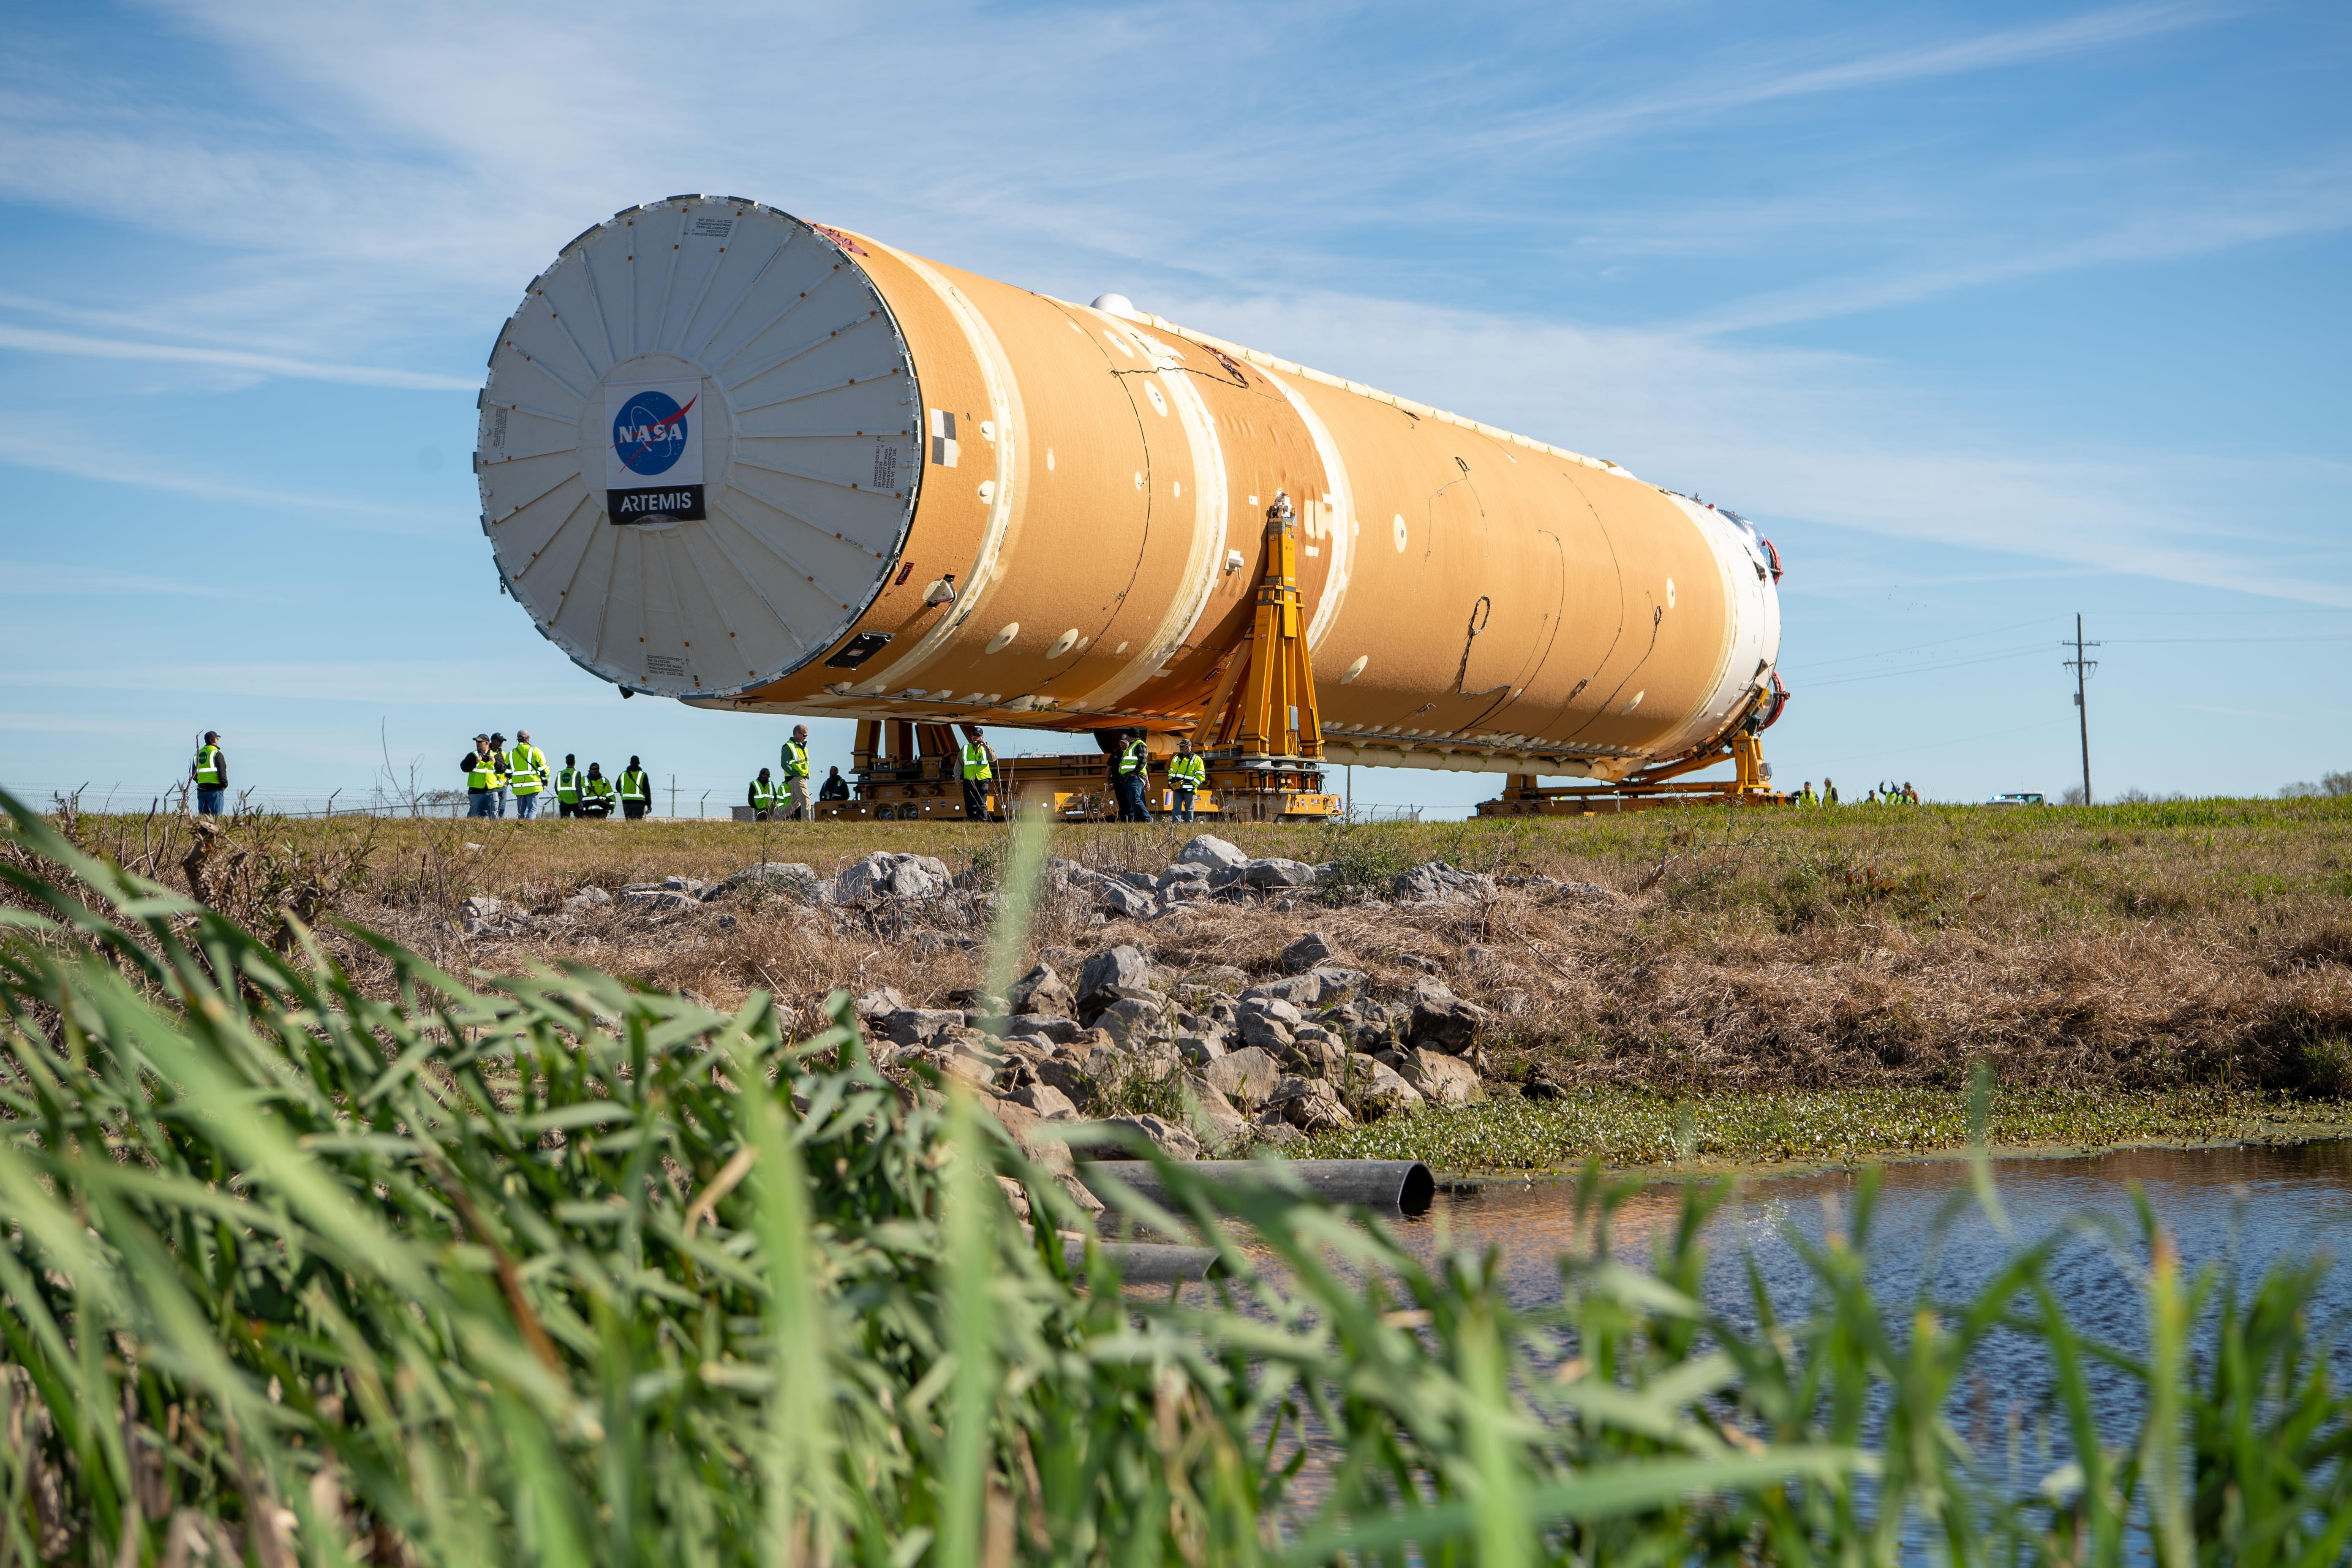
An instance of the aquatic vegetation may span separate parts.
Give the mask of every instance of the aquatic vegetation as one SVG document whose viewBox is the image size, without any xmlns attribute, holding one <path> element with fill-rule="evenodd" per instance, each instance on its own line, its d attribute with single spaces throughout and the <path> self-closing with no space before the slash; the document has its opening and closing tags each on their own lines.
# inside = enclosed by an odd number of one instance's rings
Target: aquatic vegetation
<svg viewBox="0 0 2352 1568">
<path fill-rule="evenodd" d="M 1207 1296 L 1128 1296 L 1097 1247 L 1071 1258 L 1056 1231 L 1092 1234 L 1081 1207 L 961 1099 L 878 1074 L 844 1020 L 798 1039 L 763 994 L 727 1013 L 576 966 L 517 979 L 461 979 L 382 938 L 360 938 L 394 977 L 387 997 L 364 990 L 296 923 L 283 951 L 215 912 L 92 858 L 11 802 L 20 847 L 47 868 L 0 867 L 18 899 L 0 945 L 0 1563 L 668 1564 L 1110 1563 L 1892 1563 L 1934 1550 L 1958 1562 L 2332 1563 L 2352 1532 L 2352 1417 L 2309 1311 L 2317 1264 L 2244 1284 L 2182 1270 L 2152 1218 L 2137 1237 L 2147 1347 L 2096 1344 L 2067 1322 L 2036 1247 L 1967 1300 L 1879 1302 L 1864 1285 L 1871 1199 L 1810 1259 L 1816 1292 L 1803 1315 L 1731 1321 L 1701 1300 L 1699 1230 L 1718 1193 L 1693 1192 L 1675 1238 L 1645 1270 L 1599 1247 L 1561 1259 L 1562 1306 L 1514 1309 L 1491 1257 L 1418 1261 L 1377 1223 L 1277 1189 L 1223 1189 L 1164 1163 L 1169 1210 L 1129 1197 L 1129 1216 L 1208 1238 L 1232 1272 Z M 1970 1355 L 1992 1335 L 2024 1333 L 2048 1347 L 2062 1450 L 2021 1486 L 1948 1418 Z M 2138 1390 L 2137 1432 L 2103 1436 L 2093 1412 L 2093 1365 Z M 1582 1192 L 1599 1236 L 1622 1192 L 1591 1176 Z"/>
<path fill-rule="evenodd" d="M 1701 1168 L 1798 1163 L 1843 1163 L 1888 1155 L 1965 1152 L 1982 1131 L 1996 1147 L 2091 1149 L 2140 1142 L 2178 1142 L 2315 1136 L 2352 1127 L 2352 1103 L 2211 1086 L 2158 1090 L 1997 1089 L 1990 1099 L 1990 1120 L 1981 1130 L 1970 1122 L 1969 1092 L 1924 1088 L 1805 1091 L 1740 1089 L 1675 1095 L 1611 1085 L 1565 1087 L 1541 1100 L 1506 1091 L 1486 1104 L 1431 1107 L 1310 1138 L 1288 1151 L 1303 1158 L 1417 1158 L 1445 1173 L 1473 1174 L 1575 1170 L 1591 1160 L 1612 1168 L 1671 1165 Z"/>
</svg>

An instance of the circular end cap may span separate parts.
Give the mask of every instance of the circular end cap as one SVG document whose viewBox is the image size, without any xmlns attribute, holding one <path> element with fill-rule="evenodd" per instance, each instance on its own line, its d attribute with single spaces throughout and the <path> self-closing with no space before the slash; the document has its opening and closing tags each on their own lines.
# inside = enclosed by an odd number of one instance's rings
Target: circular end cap
<svg viewBox="0 0 2352 1568">
<path fill-rule="evenodd" d="M 1124 294 L 1107 293 L 1097 296 L 1091 303 L 1091 308 L 1127 320 L 1139 320 L 1139 314 L 1130 300 Z"/>
<path fill-rule="evenodd" d="M 625 689 L 674 697 L 727 696 L 770 682 L 824 655 L 879 592 L 910 521 L 924 455 L 920 400 L 909 355 L 887 303 L 859 262 L 868 252 L 856 238 L 742 200 L 689 195 L 627 210 L 578 237 L 532 285 L 491 353 L 476 450 L 484 522 L 506 584 L 542 632 L 581 665 Z"/>
</svg>

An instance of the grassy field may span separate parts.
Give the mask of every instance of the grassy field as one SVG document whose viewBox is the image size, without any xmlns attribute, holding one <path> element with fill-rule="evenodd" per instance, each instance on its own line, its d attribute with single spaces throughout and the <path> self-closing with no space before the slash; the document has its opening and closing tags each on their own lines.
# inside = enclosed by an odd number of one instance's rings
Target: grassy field
<svg viewBox="0 0 2352 1568">
<path fill-rule="evenodd" d="M 1654 1163 L 1691 1106 L 1714 1117 L 1698 1133 L 1702 1148 L 1732 1162 L 1948 1146 L 1960 1091 L 1979 1059 L 2021 1109 L 2013 1142 L 2088 1145 L 2145 1136 L 2192 1140 L 2351 1121 L 2352 800 L 2170 802 L 2081 809 L 1853 806 L 1825 811 L 1663 813 L 1612 819 L 1223 829 L 1246 849 L 1339 865 L 1339 898 L 1096 927 L 1080 906 L 1044 908 L 1032 947 L 1066 956 L 1111 941 L 1136 941 L 1177 971 L 1229 963 L 1256 974 L 1299 931 L 1319 929 L 1379 981 L 1401 987 L 1429 966 L 1501 1019 L 1486 1052 L 1492 1076 L 1507 1082 L 1536 1076 L 1598 1099 L 1485 1112 L 1478 1167 L 1570 1163 L 1597 1146 Z M 579 886 L 719 875 L 759 859 L 808 861 L 822 874 L 873 848 L 919 851 L 992 877 L 1007 846 L 1005 828 L 943 824 L 547 823 L 264 819 L 233 825 L 200 870 L 215 904 L 266 928 L 278 906 L 364 921 L 456 969 L 515 973 L 564 957 L 728 1007 L 763 989 L 807 1016 L 832 989 L 895 985 L 918 1003 L 938 1003 L 978 980 L 972 932 L 828 921 L 794 904 L 718 906 L 660 922 L 616 911 L 499 937 L 465 938 L 455 918 L 460 899 L 485 893 L 545 910 Z M 1538 874 L 1600 884 L 1621 896 L 1607 908 L 1550 902 L 1516 888 L 1490 905 L 1412 911 L 1349 896 L 1426 858 L 1507 877 Z M 83 846 L 175 886 L 189 886 L 185 820 L 81 816 L 69 828 Z M 1054 851 L 1099 866 L 1159 868 L 1193 830 L 1160 824 L 1061 829 Z M 1357 1132 L 1367 1151 L 1410 1136 L 1435 1153 L 1472 1137 L 1431 1124 Z M 389 983 L 354 949 L 363 984 Z M 1825 1142 L 1796 1127 L 1848 1128 Z"/>
</svg>

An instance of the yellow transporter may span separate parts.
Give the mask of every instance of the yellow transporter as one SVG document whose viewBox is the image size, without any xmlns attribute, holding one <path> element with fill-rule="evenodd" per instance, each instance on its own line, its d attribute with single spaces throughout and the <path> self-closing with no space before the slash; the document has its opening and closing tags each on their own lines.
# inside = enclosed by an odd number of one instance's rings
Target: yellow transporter
<svg viewBox="0 0 2352 1568">
<path fill-rule="evenodd" d="M 1776 562 L 1748 524 L 1616 468 L 1192 332 L 1108 299 L 1093 309 L 1016 289 L 742 200 L 683 196 L 626 211 L 579 236 L 534 284 L 492 352 L 477 458 L 488 531 L 509 590 L 574 661 L 626 689 L 723 709 L 860 719 L 861 807 L 884 785 L 938 782 L 924 728 L 966 721 L 1079 731 L 1140 727 L 1162 753 L 1191 732 L 1210 751 L 1212 800 L 1240 815 L 1322 815 L 1337 805 L 1319 786 L 1325 764 L 1423 765 L 1520 774 L 1500 809 L 1557 809 L 1565 792 L 1534 790 L 1536 774 L 1637 782 L 1744 750 L 1740 785 L 1765 793 L 1751 736 L 1778 709 Z"/>
</svg>

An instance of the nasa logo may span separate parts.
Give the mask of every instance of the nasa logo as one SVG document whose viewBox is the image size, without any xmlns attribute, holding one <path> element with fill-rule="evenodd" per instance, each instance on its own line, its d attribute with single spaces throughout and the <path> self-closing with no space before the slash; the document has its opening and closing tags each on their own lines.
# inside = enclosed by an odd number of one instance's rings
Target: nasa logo
<svg viewBox="0 0 2352 1568">
<path fill-rule="evenodd" d="M 662 392 L 648 387 L 633 395 L 614 417 L 612 435 L 613 453 L 629 471 L 650 477 L 665 473 L 676 464 L 688 445 L 688 415 L 699 397 L 690 398 L 683 407 Z"/>
</svg>

